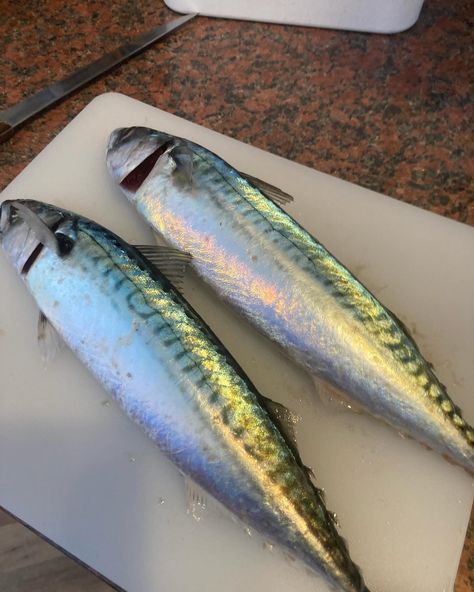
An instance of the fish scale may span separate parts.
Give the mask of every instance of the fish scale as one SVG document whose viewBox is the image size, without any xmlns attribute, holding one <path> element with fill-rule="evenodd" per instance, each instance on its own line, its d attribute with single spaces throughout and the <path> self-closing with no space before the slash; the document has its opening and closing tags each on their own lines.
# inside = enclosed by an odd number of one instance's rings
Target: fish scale
<svg viewBox="0 0 474 592">
<path fill-rule="evenodd" d="M 298 454 L 289 444 L 263 403 L 263 398 L 223 346 L 162 274 L 136 250 L 102 227 L 64 210 L 29 200 L 2 203 L 0 241 L 10 259 L 19 271 L 42 312 L 67 343 L 126 412 L 171 459 L 179 468 L 248 525 L 285 548 L 343 592 L 368 592 L 357 568 L 350 558 L 346 546 Z M 50 245 L 62 238 L 70 248 L 64 253 L 24 238 L 30 228 L 21 215 L 25 208 L 39 219 L 36 224 L 55 222 L 57 229 L 47 241 Z"/>
<path fill-rule="evenodd" d="M 109 140 L 106 162 L 113 177 L 144 219 L 172 246 L 192 255 L 191 264 L 198 275 L 213 288 L 220 297 L 248 320 L 261 332 L 279 344 L 291 358 L 315 375 L 320 377 L 377 417 L 441 453 L 474 474 L 474 431 L 467 423 L 402 323 L 387 309 L 322 245 L 265 193 L 269 187 L 253 178 L 249 179 L 211 151 L 190 141 L 146 128 L 130 128 L 114 131 Z M 133 187 L 127 180 L 133 175 Z"/>
</svg>

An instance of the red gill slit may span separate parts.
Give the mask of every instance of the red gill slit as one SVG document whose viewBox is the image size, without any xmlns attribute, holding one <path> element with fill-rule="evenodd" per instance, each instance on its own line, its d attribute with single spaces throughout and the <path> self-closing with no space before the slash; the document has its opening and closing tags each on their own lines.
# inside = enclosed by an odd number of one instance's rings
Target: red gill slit
<svg viewBox="0 0 474 592">
<path fill-rule="evenodd" d="M 39 242 L 28 258 L 24 264 L 21 271 L 21 274 L 26 275 L 40 254 L 43 248 L 43 244 Z"/>
<path fill-rule="evenodd" d="M 25 262 L 21 270 L 21 275 L 26 275 L 29 271 L 34 263 L 37 259 L 42 251 L 44 246 L 43 243 L 38 243 Z M 57 220 L 50 228 L 51 232 L 55 233 L 60 224 L 61 220 Z"/>
<path fill-rule="evenodd" d="M 139 189 L 154 167 L 157 161 L 169 147 L 169 142 L 166 142 L 149 155 L 120 182 L 121 187 L 131 192 L 135 192 Z"/>
</svg>

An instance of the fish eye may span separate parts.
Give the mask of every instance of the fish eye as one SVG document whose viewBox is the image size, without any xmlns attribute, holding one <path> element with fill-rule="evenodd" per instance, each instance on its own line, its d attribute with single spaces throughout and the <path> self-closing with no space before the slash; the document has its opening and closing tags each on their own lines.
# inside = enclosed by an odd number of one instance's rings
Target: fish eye
<svg viewBox="0 0 474 592">
<path fill-rule="evenodd" d="M 58 246 L 59 254 L 62 257 L 68 254 L 72 251 L 74 244 L 73 240 L 68 236 L 60 232 L 56 232 L 55 235 L 57 242 Z"/>
</svg>

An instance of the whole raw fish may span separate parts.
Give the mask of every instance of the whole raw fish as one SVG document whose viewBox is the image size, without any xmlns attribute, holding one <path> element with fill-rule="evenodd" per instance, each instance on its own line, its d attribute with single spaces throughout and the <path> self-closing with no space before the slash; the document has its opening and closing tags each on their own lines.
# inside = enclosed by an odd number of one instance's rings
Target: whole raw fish
<svg viewBox="0 0 474 592">
<path fill-rule="evenodd" d="M 357 568 L 352 561 L 317 488 L 313 484 L 293 445 L 279 428 L 266 399 L 261 396 L 231 356 L 160 271 L 136 249 L 96 223 L 56 207 L 29 199 L 3 202 L 0 213 L 0 243 L 36 301 L 41 312 L 41 336 L 48 334 L 52 326 L 126 412 L 171 459 L 181 471 L 218 500 L 244 522 L 291 552 L 343 592 L 368 592 Z M 174 256 L 182 263 L 182 256 L 165 249 L 166 260 Z M 152 256 L 163 265 L 162 250 L 158 249 Z"/>
<path fill-rule="evenodd" d="M 266 335 L 278 343 L 297 362 L 347 395 L 370 413 L 432 448 L 469 471 L 474 473 L 474 430 L 468 425 L 401 322 L 374 297 L 328 250 L 278 205 L 292 198 L 274 187 L 241 173 L 209 150 L 192 142 L 147 128 L 136 127 L 116 130 L 110 137 L 107 154 L 108 168 L 114 179 L 147 222 L 171 245 L 191 254 L 194 270 L 224 299 Z"/>
</svg>

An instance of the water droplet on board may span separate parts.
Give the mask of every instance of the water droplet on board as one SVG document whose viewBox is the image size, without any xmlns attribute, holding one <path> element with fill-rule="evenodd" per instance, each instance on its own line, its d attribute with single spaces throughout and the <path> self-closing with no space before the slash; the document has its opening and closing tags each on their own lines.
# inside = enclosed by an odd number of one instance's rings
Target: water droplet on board
<svg viewBox="0 0 474 592">
<path fill-rule="evenodd" d="M 110 402 L 109 400 L 105 400 L 101 402 L 102 406 L 107 407 L 109 407 L 111 403 Z"/>
<path fill-rule="evenodd" d="M 165 503 L 165 502 L 164 498 L 160 497 L 159 500 L 158 499 L 160 505 L 164 505 Z"/>
<path fill-rule="evenodd" d="M 264 541 L 263 545 L 265 549 L 270 550 L 268 551 L 273 551 L 274 547 L 273 543 L 272 543 L 268 541 Z"/>
<path fill-rule="evenodd" d="M 134 462 L 136 461 L 136 458 L 132 456 L 130 456 L 129 459 L 129 461 L 133 463 Z"/>
</svg>

